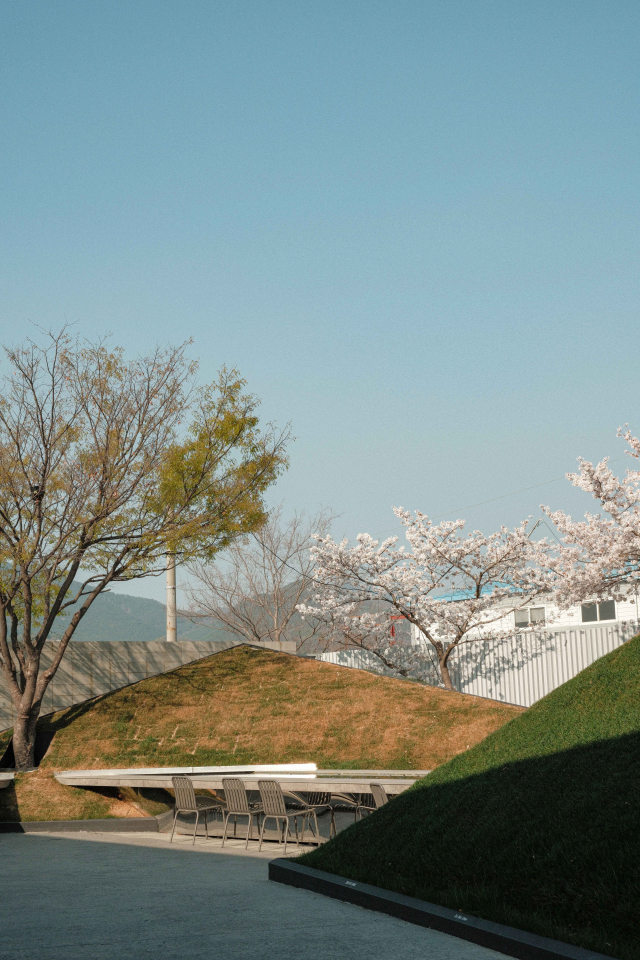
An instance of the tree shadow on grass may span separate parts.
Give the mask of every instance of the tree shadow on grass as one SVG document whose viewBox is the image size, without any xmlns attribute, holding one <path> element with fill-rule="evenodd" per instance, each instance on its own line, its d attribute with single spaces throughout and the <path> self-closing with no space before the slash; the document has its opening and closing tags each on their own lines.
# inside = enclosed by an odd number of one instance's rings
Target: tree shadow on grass
<svg viewBox="0 0 640 960">
<path fill-rule="evenodd" d="M 111 694 L 93 698 L 68 708 L 40 717 L 37 723 L 35 749 L 35 767 L 39 765 L 49 749 L 57 732 L 69 726 L 86 713 L 100 700 L 104 699 Z M 0 769 L 14 769 L 15 761 L 12 736 L 8 742 L 5 750 L 0 759 Z"/>
</svg>

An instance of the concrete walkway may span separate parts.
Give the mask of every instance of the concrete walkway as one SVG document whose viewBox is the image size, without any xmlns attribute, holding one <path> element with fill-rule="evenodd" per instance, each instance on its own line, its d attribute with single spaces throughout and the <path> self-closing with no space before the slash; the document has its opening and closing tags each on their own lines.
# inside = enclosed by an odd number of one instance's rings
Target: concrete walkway
<svg viewBox="0 0 640 960">
<path fill-rule="evenodd" d="M 0 957 L 4 960 L 95 960 L 114 956 L 120 960 L 320 960 L 493 960 L 504 960 L 503 955 L 442 934 L 305 891 L 284 886 L 267 880 L 267 861 L 283 853 L 275 843 L 260 854 L 237 841 L 221 849 L 218 841 L 197 840 L 194 848 L 184 836 L 169 846 L 167 834 L 120 834 L 0 835 L 0 871 L 2 878 L 2 921 L 0 927 Z"/>
</svg>

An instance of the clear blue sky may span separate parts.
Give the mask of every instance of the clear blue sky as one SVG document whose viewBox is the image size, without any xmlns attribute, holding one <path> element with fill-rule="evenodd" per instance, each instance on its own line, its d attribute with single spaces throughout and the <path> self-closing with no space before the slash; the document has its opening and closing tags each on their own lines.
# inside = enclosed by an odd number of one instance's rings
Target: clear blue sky
<svg viewBox="0 0 640 960">
<path fill-rule="evenodd" d="M 50 2 L 5 0 L 0 10 L 1 146 L 0 286 L 2 339 L 14 341 L 29 333 L 29 320 L 56 328 L 68 319 L 90 336 L 109 332 L 131 352 L 191 336 L 207 379 L 224 363 L 238 366 L 263 401 L 263 417 L 293 424 L 296 437 L 290 470 L 272 496 L 292 510 L 326 504 L 341 514 L 334 535 L 393 532 L 392 505 L 463 516 L 486 532 L 537 511 L 541 500 L 580 513 L 590 505 L 564 481 L 472 510 L 457 509 L 564 474 L 579 453 L 592 458 L 623 453 L 614 429 L 627 420 L 640 431 L 638 402 L 640 213 L 640 5 L 630 2 L 455 2 L 235 2 Z M 144 583 L 140 592 L 161 598 L 161 584 Z"/>
</svg>

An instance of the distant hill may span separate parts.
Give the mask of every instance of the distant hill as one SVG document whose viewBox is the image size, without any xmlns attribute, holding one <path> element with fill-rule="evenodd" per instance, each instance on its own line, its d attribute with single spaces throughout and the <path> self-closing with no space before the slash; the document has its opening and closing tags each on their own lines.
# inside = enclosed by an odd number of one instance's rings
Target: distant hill
<svg viewBox="0 0 640 960">
<path fill-rule="evenodd" d="M 105 592 L 96 599 L 76 630 L 73 637 L 74 641 L 105 641 L 112 640 L 150 641 L 166 638 L 166 606 L 158 601 L 114 592 Z M 220 623 L 207 621 L 206 625 L 198 625 L 183 617 L 178 617 L 178 638 L 192 640 L 226 640 L 239 638 Z M 333 647 L 320 639 L 305 639 L 309 632 L 307 624 L 297 612 L 293 615 L 283 639 L 295 640 L 305 654 L 314 654 Z M 51 635 L 52 639 L 62 636 L 77 605 L 64 616 L 58 618 Z M 410 632 L 408 622 L 396 624 L 397 637 L 408 637 Z M 312 595 L 304 594 L 302 600 L 308 603 Z M 80 584 L 74 584 L 75 590 L 79 589 Z"/>
<path fill-rule="evenodd" d="M 158 601 L 118 593 L 106 592 L 96 599 L 76 630 L 73 639 L 77 641 L 107 641 L 111 640 L 150 641 L 164 638 L 166 634 L 166 607 Z M 223 629 L 212 626 L 201 627 L 182 617 L 178 617 L 178 639 L 206 640 L 231 639 L 232 635 Z M 52 632 L 52 639 L 62 635 L 76 607 L 64 616 L 58 618 Z"/>
</svg>

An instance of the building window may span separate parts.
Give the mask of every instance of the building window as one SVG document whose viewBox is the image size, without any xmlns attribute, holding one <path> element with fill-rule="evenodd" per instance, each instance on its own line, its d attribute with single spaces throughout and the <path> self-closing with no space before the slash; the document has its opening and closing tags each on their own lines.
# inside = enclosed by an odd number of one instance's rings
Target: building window
<svg viewBox="0 0 640 960">
<path fill-rule="evenodd" d="M 609 599 L 608 601 L 587 603 L 581 604 L 582 618 L 583 623 L 611 620 L 616 620 L 616 614 L 615 601 Z"/>
<path fill-rule="evenodd" d="M 544 607 L 525 608 L 514 612 L 515 622 L 516 629 L 527 629 L 531 627 L 545 626 L 545 607 Z"/>
</svg>

